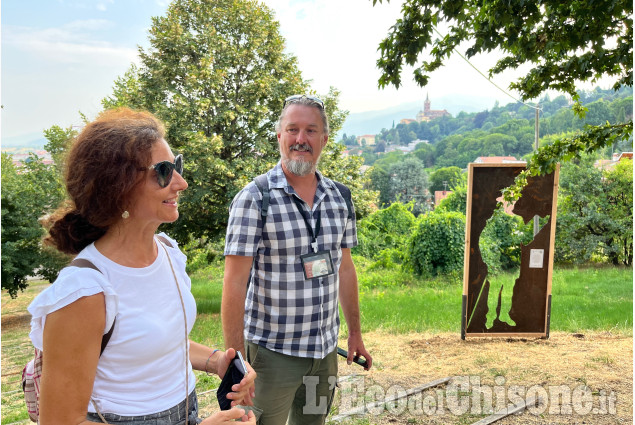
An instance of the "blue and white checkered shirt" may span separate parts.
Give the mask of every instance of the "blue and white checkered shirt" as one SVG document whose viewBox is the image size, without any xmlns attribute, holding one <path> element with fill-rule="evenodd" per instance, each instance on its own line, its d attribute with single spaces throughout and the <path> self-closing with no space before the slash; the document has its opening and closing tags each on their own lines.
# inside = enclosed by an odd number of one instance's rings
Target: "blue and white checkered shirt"
<svg viewBox="0 0 635 425">
<path fill-rule="evenodd" d="M 355 216 L 349 221 L 346 202 L 333 182 L 318 172 L 318 184 L 309 222 L 315 228 L 318 210 L 321 215 L 321 229 L 317 238 L 318 250 L 330 250 L 335 273 L 323 278 L 306 280 L 304 276 L 300 256 L 312 252 L 310 232 L 293 198 L 298 196 L 285 177 L 280 163 L 267 173 L 270 197 L 267 219 L 263 229 L 261 215 L 262 195 L 253 181 L 235 196 L 231 206 L 224 254 L 255 257 L 254 265 L 245 303 L 245 339 L 277 352 L 298 357 L 323 358 L 336 348 L 339 325 L 338 297 L 339 283 L 338 273 L 342 257 L 340 248 L 351 248 L 357 245 Z M 308 217 L 309 212 L 308 205 L 302 201 L 303 212 Z"/>
</svg>

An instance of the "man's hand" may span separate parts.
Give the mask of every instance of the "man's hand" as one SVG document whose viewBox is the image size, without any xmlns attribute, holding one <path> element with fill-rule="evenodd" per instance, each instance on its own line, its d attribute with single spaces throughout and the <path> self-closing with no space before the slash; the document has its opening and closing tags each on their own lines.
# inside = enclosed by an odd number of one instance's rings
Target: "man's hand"
<svg viewBox="0 0 635 425">
<path fill-rule="evenodd" d="M 348 344 L 348 351 L 347 364 L 351 364 L 355 356 L 362 357 L 366 359 L 366 365 L 363 369 L 367 371 L 372 367 L 372 357 L 369 352 L 365 348 L 361 335 L 362 334 L 353 334 L 349 333 Z"/>
</svg>

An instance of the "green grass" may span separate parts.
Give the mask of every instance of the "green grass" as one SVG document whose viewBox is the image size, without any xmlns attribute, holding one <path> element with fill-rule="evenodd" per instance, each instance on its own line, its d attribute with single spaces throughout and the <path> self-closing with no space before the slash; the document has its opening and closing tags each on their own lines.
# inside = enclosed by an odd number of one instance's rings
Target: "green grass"
<svg viewBox="0 0 635 425">
<path fill-rule="evenodd" d="M 417 332 L 460 332 L 460 320 L 462 296 L 462 277 L 458 276 L 433 279 L 418 279 L 397 270 L 369 270 L 370 266 L 363 259 L 358 262 L 358 277 L 360 284 L 360 303 L 363 331 L 381 329 L 396 333 Z M 552 298 L 551 331 L 579 332 L 587 330 L 617 331 L 632 335 L 633 321 L 633 272 L 631 268 L 605 266 L 596 268 L 559 268 L 555 268 L 552 280 Z M 497 279 L 511 283 L 517 276 L 512 273 L 499 275 Z"/>
<path fill-rule="evenodd" d="M 356 257 L 360 291 L 360 303 L 363 331 L 382 329 L 396 333 L 419 332 L 460 332 L 462 279 L 459 275 L 435 279 L 421 279 L 395 269 L 373 269 L 369 261 Z M 618 332 L 632 336 L 633 316 L 632 310 L 633 286 L 632 268 L 599 267 L 597 268 L 555 268 L 552 284 L 552 310 L 551 331 L 582 332 L 588 330 Z M 32 347 L 28 338 L 28 317 L 24 317 L 28 303 L 47 283 L 35 282 L 13 301 L 4 290 L 2 296 L 3 331 L 2 336 L 2 424 L 28 423 L 20 383 L 20 369 L 32 355 Z M 197 302 L 198 312 L 197 320 L 191 335 L 192 339 L 210 346 L 223 348 L 220 306 L 222 291 L 223 262 L 216 262 L 191 274 L 193 294 Z M 197 371 L 197 392 L 201 394 L 218 387 L 219 379 Z M 607 355 L 591 358 L 590 362 L 597 365 L 610 365 L 615 360 Z M 216 402 L 214 392 L 200 396 L 199 403 L 202 408 Z M 24 321 L 21 325 L 6 326 L 10 317 Z M 368 419 L 358 419 L 354 424 L 366 424 Z M 500 279 L 511 280 L 514 275 L 502 275 Z M 343 321 L 342 335 L 347 332 Z"/>
<path fill-rule="evenodd" d="M 422 279 L 396 269 L 372 269 L 371 263 L 355 256 L 360 290 L 360 303 L 363 331 L 380 329 L 396 333 L 419 332 L 460 332 L 460 318 L 463 286 L 462 277 L 458 275 L 433 279 Z M 582 332 L 586 330 L 606 330 L 632 334 L 633 322 L 633 268 L 610 267 L 560 268 L 556 266 L 552 280 L 552 300 L 551 331 Z M 199 316 L 193 332 L 194 339 L 211 345 L 222 346 L 222 329 L 220 323 L 220 302 L 222 294 L 223 263 L 218 262 L 192 274 L 192 290 L 197 301 Z M 513 272 L 496 277 L 504 282 L 511 282 L 517 277 Z M 342 330 L 346 332 L 345 322 Z"/>
<path fill-rule="evenodd" d="M 607 267 L 597 268 L 580 268 L 556 270 L 552 280 L 552 314 L 551 319 L 552 329 L 571 332 L 575 332 L 588 329 L 593 330 L 618 330 L 632 333 L 633 323 L 633 273 L 632 268 Z"/>
<path fill-rule="evenodd" d="M 224 348 L 220 315 L 220 311 L 222 295 L 223 263 L 216 262 L 203 269 L 196 272 L 191 275 L 192 285 L 192 292 L 196 300 L 197 308 L 197 320 L 191 334 L 191 338 L 194 340 L 210 346 Z"/>
</svg>

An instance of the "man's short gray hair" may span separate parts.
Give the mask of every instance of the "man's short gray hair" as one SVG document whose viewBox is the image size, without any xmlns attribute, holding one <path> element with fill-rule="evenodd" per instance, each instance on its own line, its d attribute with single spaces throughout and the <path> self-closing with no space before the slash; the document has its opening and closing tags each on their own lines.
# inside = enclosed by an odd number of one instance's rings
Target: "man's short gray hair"
<svg viewBox="0 0 635 425">
<path fill-rule="evenodd" d="M 275 129 L 278 134 L 281 129 L 281 124 L 286 114 L 287 109 L 292 105 L 302 105 L 316 108 L 320 113 L 323 122 L 324 130 L 325 134 L 329 135 L 329 128 L 328 119 L 324 108 L 318 103 L 306 97 L 302 97 L 297 99 L 289 100 L 284 107 L 275 125 Z"/>
</svg>

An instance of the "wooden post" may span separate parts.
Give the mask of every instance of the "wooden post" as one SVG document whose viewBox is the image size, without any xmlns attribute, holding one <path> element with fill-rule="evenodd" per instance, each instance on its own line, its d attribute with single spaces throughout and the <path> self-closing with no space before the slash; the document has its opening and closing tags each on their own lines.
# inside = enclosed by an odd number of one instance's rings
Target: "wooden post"
<svg viewBox="0 0 635 425">
<path fill-rule="evenodd" d="M 535 111 L 535 152 L 537 152 L 539 148 L 539 104 L 536 104 Z M 533 231 L 534 237 L 536 236 L 539 231 L 539 218 L 538 216 L 534 216 L 534 220 L 533 221 L 534 225 L 534 229 Z"/>
</svg>

